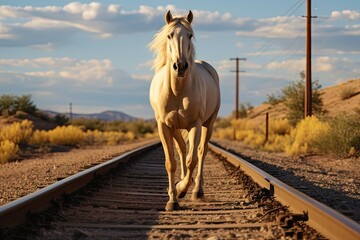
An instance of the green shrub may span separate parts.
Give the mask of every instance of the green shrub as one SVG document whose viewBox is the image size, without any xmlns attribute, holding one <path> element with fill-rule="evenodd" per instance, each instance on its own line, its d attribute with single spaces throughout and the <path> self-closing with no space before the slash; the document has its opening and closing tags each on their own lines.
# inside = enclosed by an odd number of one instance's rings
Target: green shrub
<svg viewBox="0 0 360 240">
<path fill-rule="evenodd" d="M 0 98 L 0 115 L 7 116 L 5 117 L 13 115 L 18 111 L 26 112 L 27 113 L 33 115 L 35 115 L 37 109 L 35 105 L 32 101 L 31 99 L 31 95 L 16 96 L 12 95 L 1 95 Z"/>
<path fill-rule="evenodd" d="M 282 102 L 282 100 L 281 96 L 277 96 L 274 94 L 267 94 L 267 100 L 264 102 L 269 104 L 273 106 L 274 106 L 281 102 Z"/>
<path fill-rule="evenodd" d="M 339 157 L 360 156 L 360 115 L 352 115 L 340 114 L 335 117 L 331 118 L 328 122 L 330 129 L 327 133 L 319 136 L 311 143 L 318 148 L 321 152 L 334 154 Z"/>
</svg>

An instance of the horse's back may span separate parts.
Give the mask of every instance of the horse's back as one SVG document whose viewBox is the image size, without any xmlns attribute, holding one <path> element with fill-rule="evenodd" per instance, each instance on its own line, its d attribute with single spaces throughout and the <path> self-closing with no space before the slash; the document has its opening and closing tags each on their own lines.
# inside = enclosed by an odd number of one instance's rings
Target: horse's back
<svg viewBox="0 0 360 240">
<path fill-rule="evenodd" d="M 204 120 L 206 120 L 212 116 L 216 116 L 218 111 L 220 107 L 220 93 L 219 78 L 217 73 L 215 69 L 208 63 L 204 61 L 199 60 L 195 60 L 196 68 L 197 66 L 197 71 L 200 76 L 197 77 L 199 77 L 205 81 L 206 94 L 205 98 L 203 99 L 203 103 L 205 106 L 206 112 Z M 205 89 L 201 89 L 201 91 L 204 91 Z"/>
<path fill-rule="evenodd" d="M 214 67 L 205 61 L 201 60 L 195 60 L 196 66 L 199 68 L 203 68 L 210 74 L 217 84 L 219 87 L 219 78 L 217 72 Z"/>
</svg>

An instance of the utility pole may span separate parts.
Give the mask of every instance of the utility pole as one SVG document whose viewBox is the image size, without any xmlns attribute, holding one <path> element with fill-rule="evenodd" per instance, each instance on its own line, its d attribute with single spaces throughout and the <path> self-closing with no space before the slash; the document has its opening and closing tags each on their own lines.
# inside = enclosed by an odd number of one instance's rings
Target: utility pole
<svg viewBox="0 0 360 240">
<path fill-rule="evenodd" d="M 73 117 L 72 116 L 72 103 L 69 103 L 69 115 L 70 121 L 71 121 Z"/>
<path fill-rule="evenodd" d="M 244 61 L 248 60 L 245 58 L 241 58 L 238 57 L 234 58 L 230 58 L 230 60 L 236 60 L 236 70 L 230 72 L 236 72 L 236 78 L 235 95 L 235 119 L 238 119 L 239 115 L 238 116 L 239 100 L 239 73 L 242 72 L 246 72 L 244 71 L 240 71 L 239 69 L 239 65 L 240 61 Z M 236 140 L 236 131 L 234 127 L 234 134 L 233 139 Z"/>
<path fill-rule="evenodd" d="M 238 57 L 234 58 L 230 58 L 230 60 L 236 60 L 236 70 L 230 72 L 235 72 L 236 74 L 236 78 L 235 95 L 235 118 L 238 119 L 238 115 L 239 99 L 239 73 L 242 72 L 246 72 L 244 71 L 240 71 L 239 69 L 239 65 L 240 61 L 244 61 L 248 60 L 245 58 L 241 58 Z"/>
<path fill-rule="evenodd" d="M 311 43 L 311 19 L 317 17 L 311 15 L 311 0 L 307 0 L 306 14 L 305 19 L 306 17 L 306 75 L 305 73 L 306 81 L 305 91 L 304 106 L 304 117 L 311 116 L 312 114 L 312 81 L 311 76 L 312 78 L 311 59 L 312 54 L 311 51 L 312 50 Z"/>
</svg>

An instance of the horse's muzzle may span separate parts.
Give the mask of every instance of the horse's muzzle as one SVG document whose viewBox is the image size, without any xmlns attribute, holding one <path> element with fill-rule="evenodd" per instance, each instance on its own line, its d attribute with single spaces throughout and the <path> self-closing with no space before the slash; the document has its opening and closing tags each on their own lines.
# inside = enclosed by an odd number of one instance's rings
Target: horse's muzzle
<svg viewBox="0 0 360 240">
<path fill-rule="evenodd" d="M 173 69 L 178 73 L 178 77 L 184 77 L 185 75 L 186 70 L 188 69 L 188 65 L 187 61 L 178 61 L 173 64 Z"/>
</svg>

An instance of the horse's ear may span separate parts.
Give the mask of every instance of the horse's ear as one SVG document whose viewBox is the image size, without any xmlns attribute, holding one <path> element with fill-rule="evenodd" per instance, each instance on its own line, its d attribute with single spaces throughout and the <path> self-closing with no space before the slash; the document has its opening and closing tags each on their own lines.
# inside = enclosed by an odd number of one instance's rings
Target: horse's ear
<svg viewBox="0 0 360 240">
<path fill-rule="evenodd" d="M 170 10 L 168 10 L 165 15 L 165 22 L 168 24 L 172 22 L 173 20 Z"/>
<path fill-rule="evenodd" d="M 191 24 L 191 23 L 193 19 L 193 14 L 191 10 L 189 10 L 189 12 L 186 18 L 189 23 Z"/>
</svg>

